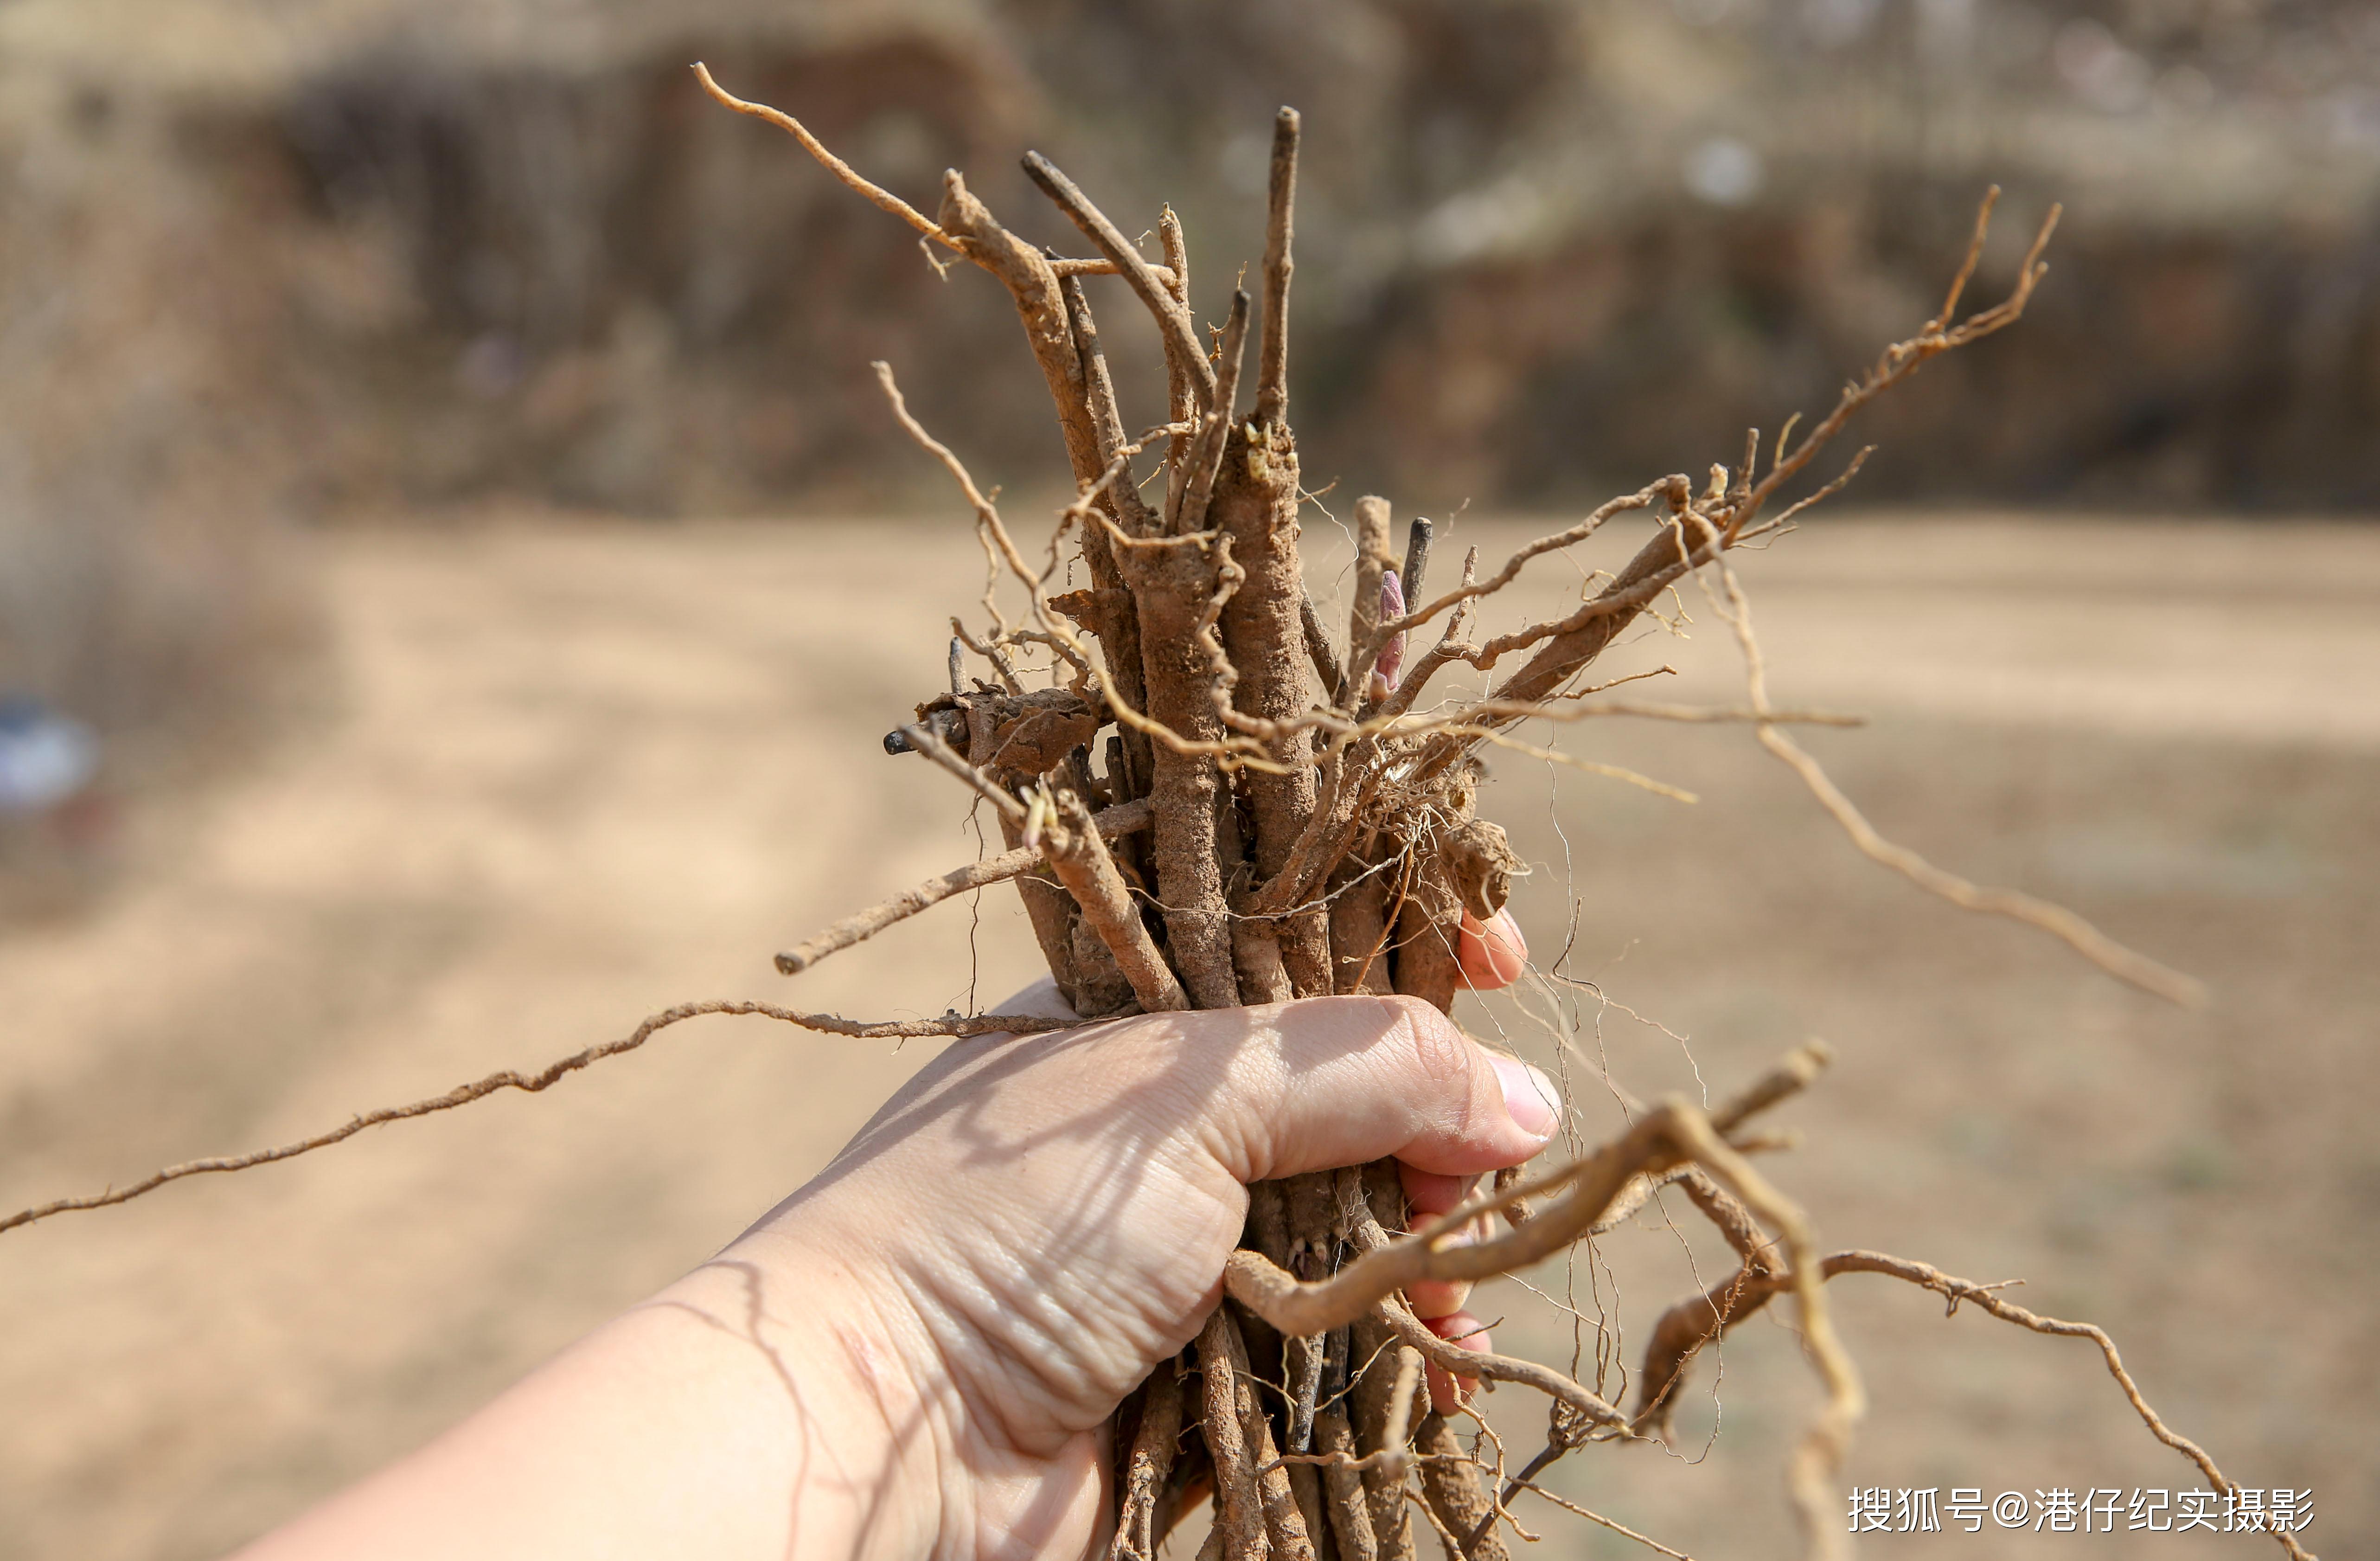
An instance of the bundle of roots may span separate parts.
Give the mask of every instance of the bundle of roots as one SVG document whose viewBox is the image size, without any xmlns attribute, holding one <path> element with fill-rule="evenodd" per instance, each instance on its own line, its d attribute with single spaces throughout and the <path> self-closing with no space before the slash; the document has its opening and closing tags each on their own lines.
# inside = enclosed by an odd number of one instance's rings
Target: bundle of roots
<svg viewBox="0 0 2380 1561">
<path fill-rule="evenodd" d="M 1288 336 L 1299 116 L 1284 108 L 1275 122 L 1260 297 L 1235 288 L 1221 329 L 1201 335 L 1181 225 L 1163 212 L 1153 262 L 1054 165 L 1028 153 L 1024 168 L 1098 252 L 1063 258 L 1018 238 L 951 171 L 931 218 L 867 181 L 785 114 L 731 96 L 695 67 L 719 103 L 778 125 L 858 194 L 1006 287 L 1050 391 L 1076 491 L 1033 558 L 954 455 L 912 418 L 887 366 L 876 366 L 893 413 L 964 493 L 990 566 L 979 629 L 953 618 L 948 680 L 884 741 L 949 770 L 995 816 L 1008 848 L 844 919 L 776 958 L 790 976 L 954 895 L 1014 882 L 1056 986 L 1082 1021 L 1354 993 L 1411 994 L 1449 1011 L 1464 982 L 1460 929 L 1492 921 L 1524 868 L 1497 824 L 1476 815 L 1483 755 L 1499 748 L 1614 774 L 1515 736 L 1523 724 L 1622 717 L 1742 723 L 1804 780 L 1864 852 L 1962 906 L 2033 922 L 2120 978 L 2182 1003 L 2197 987 L 2052 904 L 1969 883 L 1879 837 L 1784 728 L 1849 718 L 1772 707 L 1730 550 L 1779 531 L 1852 476 L 1860 459 L 1789 506 L 1777 501 L 1865 404 L 1930 360 L 2016 322 L 2042 275 L 2054 208 L 2001 301 L 1961 318 L 1958 306 L 1983 250 L 1990 197 L 1937 314 L 1878 358 L 1801 439 L 1748 437 L 1737 463 L 1650 482 L 1483 571 L 1475 548 L 1453 569 L 1430 562 L 1431 525 L 1414 521 L 1397 551 L 1386 499 L 1358 500 L 1348 621 L 1325 623 L 1300 564 L 1300 458 L 1288 418 Z M 1203 1501 L 1213 1505 L 1205 1561 L 1403 1561 L 1429 1533 L 1454 1557 L 1500 1561 L 1514 1499 L 1569 1452 L 1662 1434 L 1697 1353 L 1776 1297 L 1790 1296 L 1824 1399 L 1789 1464 L 1810 1554 L 1844 1545 L 1833 1484 L 1864 1397 L 1828 1318 L 1825 1283 L 1846 1272 L 1892 1276 L 2036 1331 L 2089 1336 L 2146 1425 L 2223 1490 L 2235 1489 L 2206 1454 L 2153 1413 L 2098 1328 L 2036 1316 L 1982 1286 L 1881 1252 L 1818 1250 L 1801 1213 L 1752 1163 L 1791 1140 L 1757 1127 L 1762 1114 L 1813 1082 L 1828 1058 L 1816 1043 L 1794 1052 L 1717 1109 L 1622 1097 L 1629 1129 L 1552 1171 L 1507 1175 L 1462 1206 L 1415 1225 L 1390 1162 L 1258 1185 L 1219 1310 L 1118 1411 L 1111 1556 L 1148 1558 Z M 1417 1281 L 1475 1281 L 1524 1269 L 1617 1226 L 1664 1188 L 1678 1187 L 1733 1248 L 1736 1272 L 1658 1317 L 1624 1404 L 1555 1369 L 1444 1339 L 1403 1299 Z M 838 1034 L 898 1036 L 1050 1031 L 1065 1021 L 999 1013 L 870 1024 L 757 1003 L 695 1003 L 533 1075 L 505 1072 L 273 1151 L 172 1167 L 131 1187 L 24 1211 L 0 1227 L 131 1198 L 181 1177 L 262 1164 L 507 1088 L 535 1091 L 697 1013 L 757 1013 Z M 1678 706 L 1614 697 L 1584 680 L 1623 628 L 1695 579 L 1741 641 L 1749 696 L 1741 706 Z M 1482 603 L 1517 585 L 1531 560 L 1572 547 L 1624 516 L 1652 524 L 1623 567 L 1559 610 L 1495 634 L 1475 628 Z M 1090 281 L 1114 276 L 1156 325 L 1165 363 L 1164 421 L 1129 433 L 1090 307 Z M 1462 1396 L 1428 1391 L 1431 1368 L 1458 1383 L 1508 1382 L 1547 1396 L 1545 1446 L 1515 1469 Z M 1495 677 L 1453 695 L 1432 684 L 1455 665 Z M 1078 560 L 1089 585 L 1056 590 Z"/>
</svg>

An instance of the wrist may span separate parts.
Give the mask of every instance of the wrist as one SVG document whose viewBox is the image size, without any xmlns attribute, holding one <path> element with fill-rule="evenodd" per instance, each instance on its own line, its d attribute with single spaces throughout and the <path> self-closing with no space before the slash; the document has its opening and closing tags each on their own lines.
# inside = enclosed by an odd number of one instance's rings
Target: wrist
<svg viewBox="0 0 2380 1561">
<path fill-rule="evenodd" d="M 686 1311 L 744 1344 L 735 1368 L 764 1384 L 778 1409 L 771 1438 L 780 1445 L 778 1492 L 792 1518 L 784 1554 L 800 1561 L 830 1556 L 856 1561 L 921 1561 L 941 1550 L 946 1523 L 946 1440 L 929 1392 L 922 1392 L 905 1344 L 915 1331 L 899 1315 L 903 1302 L 866 1277 L 852 1261 L 801 1231 L 763 1226 L 655 1298 L 654 1307 Z"/>
</svg>

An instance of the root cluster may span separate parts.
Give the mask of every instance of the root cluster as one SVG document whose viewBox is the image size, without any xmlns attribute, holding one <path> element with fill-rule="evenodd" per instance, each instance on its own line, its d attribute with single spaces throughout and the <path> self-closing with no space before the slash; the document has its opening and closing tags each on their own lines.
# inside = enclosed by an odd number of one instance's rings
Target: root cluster
<svg viewBox="0 0 2380 1561">
<path fill-rule="evenodd" d="M 1500 912 L 1525 866 L 1476 806 L 1485 757 L 1500 747 L 1670 790 L 1518 736 L 1524 724 L 1628 718 L 1743 724 L 1805 780 L 1862 850 L 1963 907 L 2032 922 L 2121 979 L 2180 1002 L 2196 1001 L 2197 985 L 2045 901 L 1972 884 L 1880 838 L 1785 729 L 1852 717 L 1773 707 L 1730 550 L 1783 530 L 1856 472 L 1860 458 L 1794 503 L 1779 502 L 1863 406 L 1933 359 L 2016 322 L 2042 276 L 2054 209 L 2000 302 L 1958 313 L 1984 245 L 1990 199 L 1938 312 L 1885 350 L 1813 427 L 1766 452 L 1755 432 L 1733 464 L 1652 482 L 1483 570 L 1475 548 L 1453 568 L 1432 559 L 1428 520 L 1393 536 L 1389 501 L 1366 496 L 1353 506 L 1355 561 L 1344 624 L 1328 623 L 1307 587 L 1298 543 L 1305 494 L 1287 412 L 1298 115 L 1283 108 L 1274 126 L 1266 247 L 1254 294 L 1235 288 L 1220 328 L 1202 331 L 1190 305 L 1190 257 L 1179 222 L 1161 212 L 1154 262 L 1061 170 L 1037 154 L 1024 167 L 1097 253 L 1060 257 L 1011 232 L 953 170 L 931 217 L 868 182 L 784 114 L 732 97 L 695 67 L 719 102 L 787 129 L 842 182 L 917 231 L 930 259 L 971 262 L 1006 287 L 1050 392 L 1076 492 L 1031 554 L 959 460 L 911 416 L 889 367 L 876 366 L 892 412 L 964 495 L 990 567 L 978 627 L 953 620 L 948 679 L 887 736 L 886 748 L 945 768 L 996 821 L 1005 850 L 842 920 L 776 958 L 788 976 L 958 894 L 1014 882 L 1055 982 L 1082 1021 L 1352 993 L 1406 994 L 1450 1011 L 1463 982 L 1459 929 Z M 1559 1168 L 1499 1185 L 1415 1229 L 1389 1163 L 1259 1185 L 1220 1305 L 1192 1346 L 1125 1402 L 1116 1423 L 1112 1556 L 1152 1557 L 1184 1515 L 1211 1501 L 1217 1561 L 1402 1561 L 1429 1534 L 1452 1556 L 1498 1561 L 1517 1524 L 1509 1507 L 1557 1457 L 1612 1443 L 1661 1436 L 1698 1353 L 1770 1300 L 1789 1296 L 1824 1401 L 1791 1458 L 1790 1482 L 1812 1555 L 1843 1546 L 1834 1482 L 1864 1400 L 1828 1316 L 1827 1282 L 1849 1272 L 1893 1276 L 2031 1329 L 2091 1336 L 2147 1426 L 2228 1490 L 2213 1461 L 2149 1410 L 2104 1333 L 2025 1312 L 1982 1286 L 1884 1253 L 1819 1251 L 1803 1217 L 1751 1158 L 1783 1143 L 1755 1120 L 1815 1080 L 1827 1054 L 1809 1045 L 1708 1113 L 1680 1100 L 1630 1104 L 1628 1130 Z M 1632 1404 L 1611 1403 L 1564 1372 L 1441 1338 L 1402 1299 L 1416 1280 L 1473 1280 L 1522 1270 L 1616 1225 L 1663 1186 L 1679 1185 L 1737 1253 L 1736 1273 L 1667 1310 L 1649 1335 Z M 1587 680 L 1600 653 L 1667 595 L 1697 579 L 1743 647 L 1748 697 L 1741 706 L 1687 706 L 1619 697 Z M 447 1108 L 504 1087 L 535 1089 L 696 1011 L 750 1011 L 842 1034 L 962 1034 L 1051 1026 L 997 1015 L 877 1026 L 757 1005 L 693 1005 L 532 1078 L 505 1074 L 238 1164 L 287 1157 L 387 1118 Z M 1490 632 L 1482 608 L 1520 587 L 1528 566 L 1626 519 L 1650 530 L 1625 566 L 1556 609 Z M 1163 347 L 1162 416 L 1132 433 L 1101 348 L 1088 283 L 1114 276 Z M 1541 1391 L 1549 1405 L 1546 1445 L 1516 1469 L 1464 1404 L 1432 1409 L 1429 1371 Z M 25 1210 L 0 1227 L 122 1199 L 232 1162 L 198 1162 L 120 1192 Z M 1435 680 L 1456 664 L 1483 675 L 1482 691 L 1450 696 Z M 1676 1552 L 1595 1513 L 1582 1515 L 1670 1555 Z M 1088 584 L 1060 590 L 1077 561 Z"/>
</svg>

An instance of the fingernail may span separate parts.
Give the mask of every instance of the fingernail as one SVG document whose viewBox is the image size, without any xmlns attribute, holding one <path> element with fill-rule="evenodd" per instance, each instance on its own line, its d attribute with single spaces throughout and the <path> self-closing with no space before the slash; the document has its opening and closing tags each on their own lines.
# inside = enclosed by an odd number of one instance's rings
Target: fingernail
<svg viewBox="0 0 2380 1561">
<path fill-rule="evenodd" d="M 1490 1059 L 1499 1078 L 1508 1112 L 1516 1125 L 1541 1142 L 1552 1137 L 1560 1120 L 1554 1104 L 1558 1096 L 1550 1081 L 1540 1070 L 1516 1058 L 1496 1055 Z"/>
</svg>

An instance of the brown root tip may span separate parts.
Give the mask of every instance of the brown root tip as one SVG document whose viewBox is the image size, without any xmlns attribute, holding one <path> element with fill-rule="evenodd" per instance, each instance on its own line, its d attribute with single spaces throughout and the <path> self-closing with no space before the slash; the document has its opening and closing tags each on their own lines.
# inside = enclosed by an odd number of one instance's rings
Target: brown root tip
<svg viewBox="0 0 2380 1561">
<path fill-rule="evenodd" d="M 1402 565 L 1401 581 L 1409 611 L 1417 608 L 1427 600 L 1422 593 L 1430 547 L 1435 534 L 1434 523 L 1427 518 L 1415 517 L 1409 528 L 1406 551 Z"/>
</svg>

